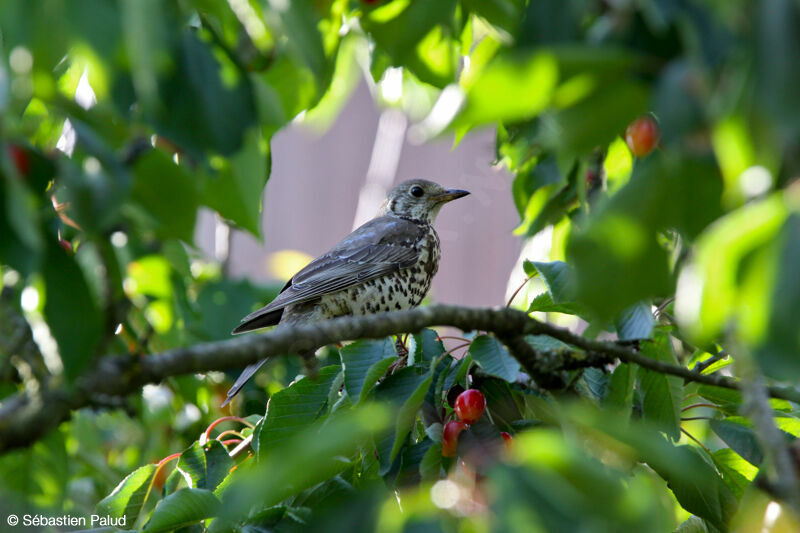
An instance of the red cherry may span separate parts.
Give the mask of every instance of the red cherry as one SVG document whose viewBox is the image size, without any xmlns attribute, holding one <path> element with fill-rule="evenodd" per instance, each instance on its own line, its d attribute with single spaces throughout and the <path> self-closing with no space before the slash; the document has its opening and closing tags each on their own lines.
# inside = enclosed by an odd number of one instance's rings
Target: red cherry
<svg viewBox="0 0 800 533">
<path fill-rule="evenodd" d="M 10 144 L 8 148 L 9 155 L 12 159 L 19 174 L 26 177 L 30 171 L 30 162 L 29 155 L 23 147 L 15 144 Z"/>
<path fill-rule="evenodd" d="M 454 409 L 458 417 L 467 424 L 473 424 L 481 418 L 486 406 L 486 400 L 483 394 L 478 389 L 469 389 L 460 394 L 456 400 Z"/>
<path fill-rule="evenodd" d="M 658 124 L 652 116 L 645 115 L 633 121 L 626 129 L 626 142 L 633 155 L 637 157 L 643 157 L 649 154 L 655 147 L 659 138 L 659 129 Z"/>
<path fill-rule="evenodd" d="M 507 432 L 503 431 L 502 433 L 501 431 L 501 436 L 504 441 L 507 450 L 510 451 L 511 449 L 513 437 Z"/>
<path fill-rule="evenodd" d="M 466 424 L 459 420 L 453 420 L 446 424 L 443 431 L 442 454 L 445 457 L 455 457 L 457 453 L 457 447 L 459 434 L 466 428 Z"/>
</svg>

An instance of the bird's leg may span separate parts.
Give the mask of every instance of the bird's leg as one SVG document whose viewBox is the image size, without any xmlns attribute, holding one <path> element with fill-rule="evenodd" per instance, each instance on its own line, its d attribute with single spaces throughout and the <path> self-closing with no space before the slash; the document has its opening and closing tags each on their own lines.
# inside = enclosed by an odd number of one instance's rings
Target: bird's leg
<svg viewBox="0 0 800 533">
<path fill-rule="evenodd" d="M 407 356 L 409 352 L 406 346 L 406 340 L 408 335 L 407 334 L 404 336 L 398 335 L 396 342 L 396 349 L 399 356 L 402 357 Z"/>
</svg>

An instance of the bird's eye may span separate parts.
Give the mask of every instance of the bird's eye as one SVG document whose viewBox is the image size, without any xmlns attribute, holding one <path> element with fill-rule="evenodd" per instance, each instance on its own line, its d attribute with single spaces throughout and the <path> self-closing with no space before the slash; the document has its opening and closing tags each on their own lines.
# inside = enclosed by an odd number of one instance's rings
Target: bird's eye
<svg viewBox="0 0 800 533">
<path fill-rule="evenodd" d="M 423 187 L 415 186 L 410 189 L 410 194 L 415 197 L 419 198 L 423 196 L 425 191 L 421 188 Z"/>
</svg>

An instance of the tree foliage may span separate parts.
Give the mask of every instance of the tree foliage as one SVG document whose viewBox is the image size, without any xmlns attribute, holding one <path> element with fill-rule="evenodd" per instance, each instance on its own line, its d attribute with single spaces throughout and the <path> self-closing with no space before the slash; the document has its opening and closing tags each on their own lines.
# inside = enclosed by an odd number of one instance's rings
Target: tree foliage
<svg viewBox="0 0 800 533">
<path fill-rule="evenodd" d="M 0 5 L 0 450 L 0 512 L 107 516 L 144 531 L 400 530 L 663 531 L 791 530 L 799 525 L 800 406 L 795 400 L 800 359 L 800 5 L 793 1 L 395 0 L 180 0 L 60 1 L 4 0 Z M 496 128 L 496 161 L 515 176 L 510 188 L 521 222 L 514 232 L 524 240 L 547 231 L 551 244 L 548 261 L 525 261 L 528 281 L 510 304 L 562 325 L 584 324 L 583 338 L 468 331 L 448 350 L 433 329 L 324 349 L 315 377 L 299 377 L 300 363 L 290 356 L 275 358 L 235 408 L 250 417 L 219 418 L 228 376 L 219 372 L 174 377 L 123 399 L 108 393 L 65 396 L 107 357 L 126 353 L 134 361 L 174 348 L 227 339 L 233 320 L 273 297 L 279 288 L 226 278 L 220 264 L 203 258 L 192 242 L 199 210 L 210 209 L 235 228 L 260 236 L 260 197 L 270 175 L 270 138 L 291 121 L 324 127 L 338 115 L 362 68 L 380 105 L 399 108 L 415 122 L 408 133 L 419 142 L 446 136 L 457 142 L 476 127 Z M 459 435 L 456 458 L 442 457 L 443 426 L 452 419 L 455 396 L 466 388 L 480 389 L 487 399 L 487 414 Z M 78 406 L 61 425 L 32 427 L 29 446 L 11 450 L 8 429 L 39 402 L 63 402 L 67 396 Z M 650 155 L 635 158 L 626 144 L 625 127 L 645 113 L 658 121 L 660 144 Z M 597 338 L 616 339 L 610 352 L 598 355 L 583 341 Z M 632 349 L 655 363 L 641 366 L 625 356 Z M 710 385 L 698 376 L 733 377 Z"/>
</svg>

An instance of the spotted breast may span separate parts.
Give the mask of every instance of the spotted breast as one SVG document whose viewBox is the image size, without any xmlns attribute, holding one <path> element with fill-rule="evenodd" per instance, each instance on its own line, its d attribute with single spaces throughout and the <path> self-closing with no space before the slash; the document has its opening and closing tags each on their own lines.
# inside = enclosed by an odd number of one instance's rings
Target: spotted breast
<svg viewBox="0 0 800 533">
<path fill-rule="evenodd" d="M 414 246 L 418 254 L 418 259 L 413 265 L 344 290 L 322 296 L 315 305 L 316 309 L 306 309 L 319 319 L 350 315 L 365 315 L 378 312 L 407 309 L 418 306 L 429 291 L 432 280 L 437 271 L 440 257 L 440 245 L 438 236 L 431 224 L 420 224 L 424 230 Z"/>
</svg>

